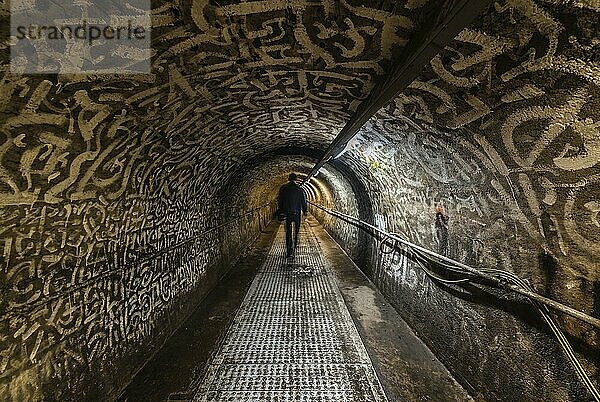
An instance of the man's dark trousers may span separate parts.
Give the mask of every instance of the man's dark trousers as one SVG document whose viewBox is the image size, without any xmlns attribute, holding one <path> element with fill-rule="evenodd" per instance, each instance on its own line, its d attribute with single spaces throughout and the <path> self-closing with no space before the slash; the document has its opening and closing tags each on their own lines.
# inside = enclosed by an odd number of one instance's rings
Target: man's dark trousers
<svg viewBox="0 0 600 402">
<path fill-rule="evenodd" d="M 300 227 L 301 217 L 301 212 L 292 212 L 286 214 L 285 231 L 286 229 L 286 240 L 287 256 L 292 255 L 296 246 L 298 242 L 298 236 Z M 294 235 L 292 239 L 292 222 L 295 225 L 294 230 Z"/>
</svg>

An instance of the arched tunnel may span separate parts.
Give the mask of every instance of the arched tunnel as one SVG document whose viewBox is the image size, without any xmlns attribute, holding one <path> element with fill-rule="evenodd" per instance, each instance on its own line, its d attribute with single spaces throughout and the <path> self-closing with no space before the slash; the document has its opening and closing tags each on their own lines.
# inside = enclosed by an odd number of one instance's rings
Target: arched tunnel
<svg viewBox="0 0 600 402">
<path fill-rule="evenodd" d="M 2 80 L 0 84 L 0 251 L 0 401 L 164 400 L 175 401 L 600 401 L 600 6 L 596 0 L 378 0 L 155 0 L 146 7 L 152 35 L 149 71 L 135 74 L 120 71 L 64 70 L 41 74 L 27 70 L 44 58 L 29 59 L 8 31 L 11 16 L 23 8 L 48 16 L 52 2 L 2 2 Z M 308 214 L 303 214 L 297 254 L 290 260 L 285 255 L 285 224 L 278 219 L 278 195 L 293 171 L 308 201 Z M 125 2 L 130 11 L 142 9 L 143 0 Z"/>
</svg>

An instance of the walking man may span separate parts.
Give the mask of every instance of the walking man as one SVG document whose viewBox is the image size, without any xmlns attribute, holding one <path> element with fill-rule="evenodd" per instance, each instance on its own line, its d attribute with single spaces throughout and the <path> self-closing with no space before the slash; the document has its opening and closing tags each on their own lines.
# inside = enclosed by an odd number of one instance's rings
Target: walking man
<svg viewBox="0 0 600 402">
<path fill-rule="evenodd" d="M 285 214 L 285 221 L 287 258 L 293 257 L 295 249 L 298 243 L 298 235 L 300 227 L 301 217 L 301 213 L 307 214 L 307 203 L 304 191 L 296 184 L 297 176 L 295 173 L 291 173 L 288 178 L 288 183 L 282 186 L 279 191 L 278 200 L 278 208 L 279 212 Z M 292 234 L 292 222 L 294 225 L 294 231 Z"/>
</svg>

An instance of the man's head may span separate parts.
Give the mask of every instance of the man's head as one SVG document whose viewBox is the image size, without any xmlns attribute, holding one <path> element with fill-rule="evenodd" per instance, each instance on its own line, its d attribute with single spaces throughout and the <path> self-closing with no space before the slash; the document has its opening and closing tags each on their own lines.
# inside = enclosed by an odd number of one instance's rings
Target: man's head
<svg viewBox="0 0 600 402">
<path fill-rule="evenodd" d="M 288 180 L 291 182 L 295 182 L 297 179 L 297 175 L 294 173 L 290 173 L 288 177 Z"/>
</svg>

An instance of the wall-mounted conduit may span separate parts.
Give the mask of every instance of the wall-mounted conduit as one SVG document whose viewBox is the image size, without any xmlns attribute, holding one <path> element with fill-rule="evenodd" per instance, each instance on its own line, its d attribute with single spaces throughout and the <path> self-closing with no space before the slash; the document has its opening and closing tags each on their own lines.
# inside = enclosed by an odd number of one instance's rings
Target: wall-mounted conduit
<svg viewBox="0 0 600 402">
<path fill-rule="evenodd" d="M 557 339 L 567 357 L 585 386 L 596 402 L 600 402 L 600 393 L 595 386 L 577 358 L 572 347 L 563 333 L 550 314 L 549 307 L 567 314 L 588 324 L 600 329 L 600 319 L 591 316 L 578 310 L 535 293 L 531 286 L 526 281 L 512 273 L 498 269 L 488 268 L 474 268 L 407 241 L 395 233 L 388 232 L 355 217 L 328 208 L 310 201 L 308 203 L 313 206 L 331 215 L 365 231 L 381 242 L 381 246 L 387 245 L 393 249 L 411 253 L 419 267 L 424 270 L 425 274 L 436 281 L 452 284 L 473 282 L 477 279 L 483 279 L 485 284 L 501 289 L 514 292 L 524 296 L 534 305 Z M 441 267 L 458 279 L 446 279 L 433 274 L 425 265 Z"/>
</svg>

